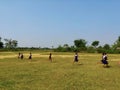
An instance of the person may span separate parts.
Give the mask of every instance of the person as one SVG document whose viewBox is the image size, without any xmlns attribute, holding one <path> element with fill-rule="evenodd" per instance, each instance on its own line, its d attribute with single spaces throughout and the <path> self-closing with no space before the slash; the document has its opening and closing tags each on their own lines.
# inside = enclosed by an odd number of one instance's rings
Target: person
<svg viewBox="0 0 120 90">
<path fill-rule="evenodd" d="M 104 53 L 104 58 L 107 62 L 108 58 L 107 55 L 108 54 Z"/>
<path fill-rule="evenodd" d="M 76 52 L 74 56 L 74 62 L 78 62 L 78 53 Z"/>
<path fill-rule="evenodd" d="M 21 59 L 25 58 L 24 57 L 23 53 L 21 53 Z"/>
<path fill-rule="evenodd" d="M 50 53 L 49 55 L 49 59 L 52 63 L 52 53 Z"/>
<path fill-rule="evenodd" d="M 107 67 L 108 67 L 108 58 L 106 53 L 103 53 L 102 59 L 102 63 Z"/>
<path fill-rule="evenodd" d="M 19 51 L 18 56 L 18 60 L 20 58 L 21 54 Z"/>
<path fill-rule="evenodd" d="M 32 53 L 30 51 L 29 59 L 32 59 Z"/>
<path fill-rule="evenodd" d="M 102 58 L 101 63 L 103 64 L 104 57 L 104 53 L 102 53 Z"/>
</svg>

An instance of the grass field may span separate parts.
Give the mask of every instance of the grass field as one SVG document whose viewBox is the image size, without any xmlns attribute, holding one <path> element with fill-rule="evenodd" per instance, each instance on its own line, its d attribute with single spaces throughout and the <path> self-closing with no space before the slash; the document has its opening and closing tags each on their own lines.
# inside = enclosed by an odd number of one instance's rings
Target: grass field
<svg viewBox="0 0 120 90">
<path fill-rule="evenodd" d="M 118 54 L 108 54 L 109 64 L 110 62 L 110 68 L 104 68 L 102 64 L 98 63 L 101 59 L 101 54 L 93 54 L 83 53 L 79 53 L 79 64 L 75 63 L 73 64 L 74 53 L 62 53 L 53 52 L 53 61 L 52 63 L 48 61 L 49 52 L 32 52 L 33 56 L 33 60 L 28 60 L 29 52 L 23 52 L 25 57 L 23 60 L 18 59 L 17 56 L 18 52 L 0 52 L 0 90 L 120 90 L 120 66 L 118 63 L 120 60 L 120 55 Z"/>
</svg>

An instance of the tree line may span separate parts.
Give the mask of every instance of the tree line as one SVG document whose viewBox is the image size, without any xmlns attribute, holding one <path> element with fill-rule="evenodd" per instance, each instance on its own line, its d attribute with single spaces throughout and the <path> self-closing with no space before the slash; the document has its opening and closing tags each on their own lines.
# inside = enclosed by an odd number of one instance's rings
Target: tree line
<svg viewBox="0 0 120 90">
<path fill-rule="evenodd" d="M 7 39 L 3 39 L 4 41 L 3 43 L 1 36 L 0 39 L 0 49 L 7 50 L 52 50 L 56 52 L 81 52 L 96 53 L 100 53 L 104 52 L 109 53 L 120 53 L 120 35 L 117 40 L 111 45 L 107 44 L 102 45 L 101 47 L 100 42 L 101 41 L 96 40 L 91 43 L 91 45 L 88 45 L 86 40 L 84 39 L 80 39 L 74 40 L 74 45 L 70 46 L 68 44 L 60 45 L 56 48 L 53 48 L 53 45 L 52 48 L 47 48 L 33 47 L 29 47 L 31 48 L 27 47 L 23 48 L 24 47 L 20 48 L 22 47 L 18 47 L 18 42 L 17 40 Z"/>
<path fill-rule="evenodd" d="M 68 52 L 68 51 L 71 52 L 69 51 L 76 52 L 74 51 L 81 52 L 96 53 L 104 53 L 102 52 L 111 53 L 120 53 L 120 35 L 117 40 L 112 44 L 114 45 L 105 44 L 101 46 L 100 44 L 99 46 L 100 42 L 101 41 L 96 40 L 91 43 L 91 45 L 87 45 L 87 41 L 84 39 L 80 39 L 74 40 L 74 45 L 72 46 L 67 45 L 69 44 L 64 44 L 63 46 L 59 45 L 55 50 L 55 51 Z"/>
</svg>

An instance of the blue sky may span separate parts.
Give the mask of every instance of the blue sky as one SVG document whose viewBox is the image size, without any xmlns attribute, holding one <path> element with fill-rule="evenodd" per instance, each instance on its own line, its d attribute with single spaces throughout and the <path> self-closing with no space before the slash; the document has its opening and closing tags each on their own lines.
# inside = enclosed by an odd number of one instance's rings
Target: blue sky
<svg viewBox="0 0 120 90">
<path fill-rule="evenodd" d="M 66 44 L 73 45 L 73 41 L 77 39 L 84 39 L 89 42 L 87 44 L 91 44 L 92 41 L 99 40 L 101 45 L 108 43 L 109 44 L 113 44 L 120 34 L 120 0 L 0 0 L 0 36 L 3 38 L 14 39 L 18 41 L 18 45 L 22 47 L 27 47 L 25 46 L 32 47 L 49 47 L 53 46 L 56 47 L 60 45 Z"/>
</svg>

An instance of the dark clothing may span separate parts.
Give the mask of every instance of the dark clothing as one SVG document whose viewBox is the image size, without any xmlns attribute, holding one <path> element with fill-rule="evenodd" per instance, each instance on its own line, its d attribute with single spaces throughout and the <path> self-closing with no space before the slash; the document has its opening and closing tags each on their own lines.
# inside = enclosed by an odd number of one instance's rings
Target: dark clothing
<svg viewBox="0 0 120 90">
<path fill-rule="evenodd" d="M 49 60 L 53 59 L 51 58 L 53 57 L 49 56 Z"/>
<path fill-rule="evenodd" d="M 74 61 L 77 62 L 78 62 L 78 55 L 75 55 Z"/>
<path fill-rule="evenodd" d="M 30 53 L 29 59 L 32 59 L 32 53 Z"/>
<path fill-rule="evenodd" d="M 101 60 L 103 64 L 108 64 L 108 61 L 106 60 Z"/>
<path fill-rule="evenodd" d="M 107 57 L 106 53 L 105 56 L 104 54 L 102 59 L 103 60 L 101 60 L 103 64 L 108 64 Z"/>
<path fill-rule="evenodd" d="M 24 57 L 22 53 L 21 58 L 22 60 Z"/>
<path fill-rule="evenodd" d="M 31 56 L 30 54 L 29 59 L 32 59 L 32 55 Z"/>
<path fill-rule="evenodd" d="M 50 60 L 52 60 L 52 54 L 50 52 L 49 59 Z"/>
</svg>

